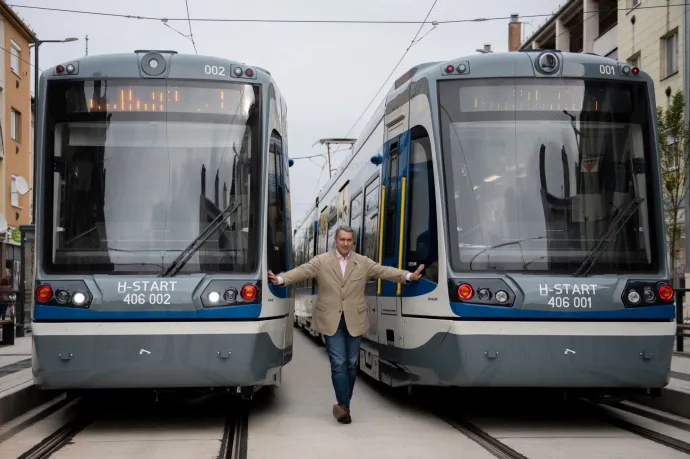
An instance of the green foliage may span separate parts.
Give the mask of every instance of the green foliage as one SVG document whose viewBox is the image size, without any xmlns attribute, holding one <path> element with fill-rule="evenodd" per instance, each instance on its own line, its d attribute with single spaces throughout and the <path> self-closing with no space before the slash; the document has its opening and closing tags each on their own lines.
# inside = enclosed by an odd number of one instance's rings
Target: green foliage
<svg viewBox="0 0 690 459">
<path fill-rule="evenodd" d="M 670 99 L 667 108 L 657 107 L 659 139 L 659 149 L 662 172 L 662 182 L 664 197 L 664 205 L 667 239 L 671 256 L 671 267 L 675 270 L 675 251 L 679 245 L 683 222 L 680 218 L 688 188 L 688 178 L 687 171 L 690 149 L 687 148 L 687 143 L 690 132 L 684 118 L 684 95 L 679 89 Z"/>
</svg>

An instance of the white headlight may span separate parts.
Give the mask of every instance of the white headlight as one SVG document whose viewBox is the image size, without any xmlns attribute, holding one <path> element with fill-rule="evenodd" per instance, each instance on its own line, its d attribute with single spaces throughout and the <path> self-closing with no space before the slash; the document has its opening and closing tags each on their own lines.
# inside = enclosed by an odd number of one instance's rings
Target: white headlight
<svg viewBox="0 0 690 459">
<path fill-rule="evenodd" d="M 81 305 L 85 303 L 86 299 L 86 295 L 80 292 L 77 292 L 73 294 L 72 300 L 75 305 Z"/>
<path fill-rule="evenodd" d="M 208 298 L 211 303 L 218 303 L 220 299 L 220 294 L 217 292 L 214 291 L 209 293 Z"/>
</svg>

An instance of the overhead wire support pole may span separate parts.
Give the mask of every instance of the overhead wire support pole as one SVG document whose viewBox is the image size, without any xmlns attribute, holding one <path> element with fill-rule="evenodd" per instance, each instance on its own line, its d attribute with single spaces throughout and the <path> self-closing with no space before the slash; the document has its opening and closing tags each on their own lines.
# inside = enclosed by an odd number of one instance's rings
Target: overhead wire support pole
<svg viewBox="0 0 690 459">
<path fill-rule="evenodd" d="M 357 139 L 347 138 L 326 138 L 324 139 L 320 139 L 311 146 L 315 146 L 317 144 L 325 144 L 327 147 L 328 158 L 329 178 L 332 177 L 332 171 L 335 169 L 332 169 L 331 153 L 330 144 L 349 144 L 352 149 Z"/>
<path fill-rule="evenodd" d="M 690 42 L 690 3 L 686 3 L 683 10 L 683 97 L 685 100 L 685 106 L 683 112 L 683 123 L 687 126 L 690 121 L 690 48 L 687 47 Z M 679 286 L 683 288 L 687 288 L 688 270 L 690 263 L 690 193 L 685 191 L 685 197 L 683 217 L 684 222 L 685 252 L 685 266 L 679 280 Z M 684 304 L 685 294 L 678 297 L 681 304 L 678 310 L 685 312 Z M 684 164 L 685 174 L 690 174 L 690 164 Z M 683 322 L 684 317 L 677 318 L 679 324 Z M 690 148 L 686 141 L 685 148 Z M 670 255 L 675 258 L 675 252 Z M 682 156 L 687 159 L 687 154 Z M 675 277 L 675 272 L 670 274 Z"/>
</svg>

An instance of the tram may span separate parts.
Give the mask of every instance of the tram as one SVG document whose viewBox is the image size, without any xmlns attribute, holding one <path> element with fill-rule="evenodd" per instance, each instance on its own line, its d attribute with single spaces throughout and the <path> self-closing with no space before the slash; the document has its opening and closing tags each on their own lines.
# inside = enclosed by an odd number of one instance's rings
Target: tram
<svg viewBox="0 0 690 459">
<path fill-rule="evenodd" d="M 382 264 L 412 271 L 420 264 L 427 265 L 422 280 L 405 285 L 371 279 L 366 290 L 370 328 L 364 336 L 359 363 L 362 372 L 390 386 L 524 387 L 573 389 L 602 394 L 657 391 L 668 383 L 675 331 L 674 292 L 669 281 L 653 81 L 642 70 L 601 56 L 542 50 L 476 55 L 417 65 L 398 78 L 334 176 L 320 192 L 316 204 L 295 234 L 297 264 L 332 248 L 333 231 L 342 223 L 356 229 L 356 251 Z M 296 297 L 297 324 L 313 333 L 311 319 L 317 284 L 308 281 L 298 286 Z"/>
<path fill-rule="evenodd" d="M 54 66 L 42 73 L 37 111 L 36 218 L 36 282 L 33 318 L 33 374 L 35 385 L 47 389 L 109 389 L 222 388 L 247 397 L 262 386 L 280 384 L 282 368 L 292 360 L 294 293 L 267 283 L 266 271 L 290 269 L 293 262 L 290 202 L 286 103 L 269 71 L 218 57 L 185 55 L 172 51 L 138 50 L 132 53 L 87 56 Z"/>
</svg>

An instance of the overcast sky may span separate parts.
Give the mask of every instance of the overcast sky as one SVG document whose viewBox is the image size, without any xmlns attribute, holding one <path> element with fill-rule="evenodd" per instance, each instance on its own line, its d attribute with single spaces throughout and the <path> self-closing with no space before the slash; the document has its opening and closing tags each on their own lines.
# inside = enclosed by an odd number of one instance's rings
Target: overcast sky
<svg viewBox="0 0 690 459">
<path fill-rule="evenodd" d="M 419 28 L 418 24 L 336 24 L 216 23 L 191 21 L 193 36 L 199 54 L 224 57 L 269 69 L 287 101 L 289 126 L 289 149 L 291 158 L 327 152 L 324 145 L 311 146 L 320 138 L 345 136 L 400 58 Z M 79 42 L 41 45 L 39 67 L 43 69 L 84 55 L 87 33 L 89 55 L 105 53 L 131 52 L 137 49 L 171 49 L 183 53 L 195 53 L 191 41 L 157 21 L 117 18 L 19 8 L 25 5 L 122 14 L 174 18 L 187 18 L 185 0 L 44 0 L 14 1 L 7 1 L 41 39 L 59 39 L 74 36 L 79 38 Z M 348 0 L 344 1 L 312 0 L 188 0 L 190 17 L 197 18 L 382 20 L 422 21 L 435 0 Z M 441 24 L 412 48 L 350 136 L 357 137 L 395 79 L 417 63 L 450 59 L 473 53 L 485 43 L 491 43 L 493 51 L 507 51 L 508 19 L 473 23 Z M 556 0 L 438 0 L 428 20 L 438 20 L 507 17 L 512 13 L 527 15 L 553 13 L 559 6 Z M 329 178 L 325 157 L 296 161 L 291 171 L 293 228 L 301 221 L 313 204 L 317 192 Z M 525 19 L 527 37 L 548 18 Z M 170 26 L 189 35 L 189 24 L 185 21 L 169 21 Z M 332 158 L 335 168 L 343 156 L 340 152 Z M 432 25 L 425 25 L 420 37 L 431 29 Z"/>
</svg>

